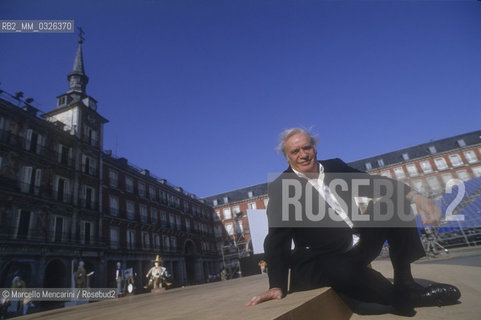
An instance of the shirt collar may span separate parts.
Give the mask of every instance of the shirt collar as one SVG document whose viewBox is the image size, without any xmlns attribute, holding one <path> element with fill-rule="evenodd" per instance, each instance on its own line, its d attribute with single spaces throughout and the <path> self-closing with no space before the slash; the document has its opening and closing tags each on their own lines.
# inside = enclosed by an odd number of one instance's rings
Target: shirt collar
<svg viewBox="0 0 481 320">
<path fill-rule="evenodd" d="M 318 161 L 319 171 L 319 176 L 318 180 L 323 180 L 324 172 L 324 167 Z M 312 180 L 303 173 L 300 172 L 295 170 L 295 169 L 291 167 L 291 168 L 296 175 L 302 178 L 304 178 L 308 180 Z"/>
</svg>

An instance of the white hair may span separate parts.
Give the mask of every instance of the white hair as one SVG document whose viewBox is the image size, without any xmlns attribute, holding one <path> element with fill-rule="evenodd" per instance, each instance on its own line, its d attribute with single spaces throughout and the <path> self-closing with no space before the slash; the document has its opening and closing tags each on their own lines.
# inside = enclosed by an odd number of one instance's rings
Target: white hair
<svg viewBox="0 0 481 320">
<path fill-rule="evenodd" d="M 282 152 L 285 157 L 287 158 L 286 149 L 286 141 L 291 137 L 296 134 L 300 133 L 304 134 L 309 138 L 312 145 L 315 148 L 318 142 L 318 138 L 310 133 L 306 129 L 300 128 L 291 128 L 283 131 L 280 135 L 280 142 L 277 148 L 278 150 Z"/>
</svg>

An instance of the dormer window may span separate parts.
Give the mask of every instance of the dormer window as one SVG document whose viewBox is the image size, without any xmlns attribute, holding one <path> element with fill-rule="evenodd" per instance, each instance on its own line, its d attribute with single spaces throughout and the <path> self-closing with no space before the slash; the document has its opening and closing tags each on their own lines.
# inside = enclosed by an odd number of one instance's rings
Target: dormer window
<svg viewBox="0 0 481 320">
<path fill-rule="evenodd" d="M 227 196 L 223 197 L 224 204 L 227 204 L 229 200 Z"/>
<path fill-rule="evenodd" d="M 59 96 L 58 102 L 58 106 L 61 106 L 66 104 L 67 102 L 67 97 L 65 96 L 61 96 L 60 98 Z"/>
<path fill-rule="evenodd" d="M 385 165 L 383 159 L 378 159 L 377 162 L 379 167 L 383 167 Z"/>
<path fill-rule="evenodd" d="M 248 192 L 248 197 L 251 198 L 253 197 L 253 192 L 251 191 Z"/>
<path fill-rule="evenodd" d="M 408 153 L 403 153 L 402 156 L 403 160 L 405 161 L 409 160 L 409 156 Z"/>
<path fill-rule="evenodd" d="M 366 162 L 368 163 L 365 163 L 365 166 L 366 170 L 371 170 L 372 168 L 372 164 L 370 162 Z"/>
<path fill-rule="evenodd" d="M 435 146 L 429 146 L 429 148 L 428 148 L 430 153 L 433 154 L 435 154 L 437 152 Z"/>
<path fill-rule="evenodd" d="M 458 142 L 457 143 L 459 147 L 465 147 L 466 145 L 465 141 L 463 140 L 465 139 L 460 139 L 456 141 Z"/>
</svg>

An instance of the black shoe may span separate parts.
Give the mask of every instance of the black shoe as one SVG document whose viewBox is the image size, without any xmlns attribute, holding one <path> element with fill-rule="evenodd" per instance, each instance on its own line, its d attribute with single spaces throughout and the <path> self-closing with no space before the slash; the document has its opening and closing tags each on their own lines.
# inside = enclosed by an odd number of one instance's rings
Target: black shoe
<svg viewBox="0 0 481 320">
<path fill-rule="evenodd" d="M 451 305 L 456 303 L 461 296 L 461 294 L 458 288 L 454 286 L 448 284 L 434 283 L 427 287 L 420 290 L 410 295 L 412 305 L 415 307 L 430 306 L 438 306 Z"/>
</svg>

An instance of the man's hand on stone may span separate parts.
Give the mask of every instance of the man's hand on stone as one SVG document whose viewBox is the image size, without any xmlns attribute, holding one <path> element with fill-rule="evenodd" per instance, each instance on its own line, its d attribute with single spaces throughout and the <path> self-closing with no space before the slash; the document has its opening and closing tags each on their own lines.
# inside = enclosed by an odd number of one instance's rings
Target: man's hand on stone
<svg viewBox="0 0 481 320">
<path fill-rule="evenodd" d="M 259 295 L 254 296 L 249 302 L 244 305 L 246 306 L 253 306 L 265 301 L 275 299 L 279 300 L 282 299 L 282 290 L 279 288 L 272 288 L 264 292 Z"/>
</svg>

